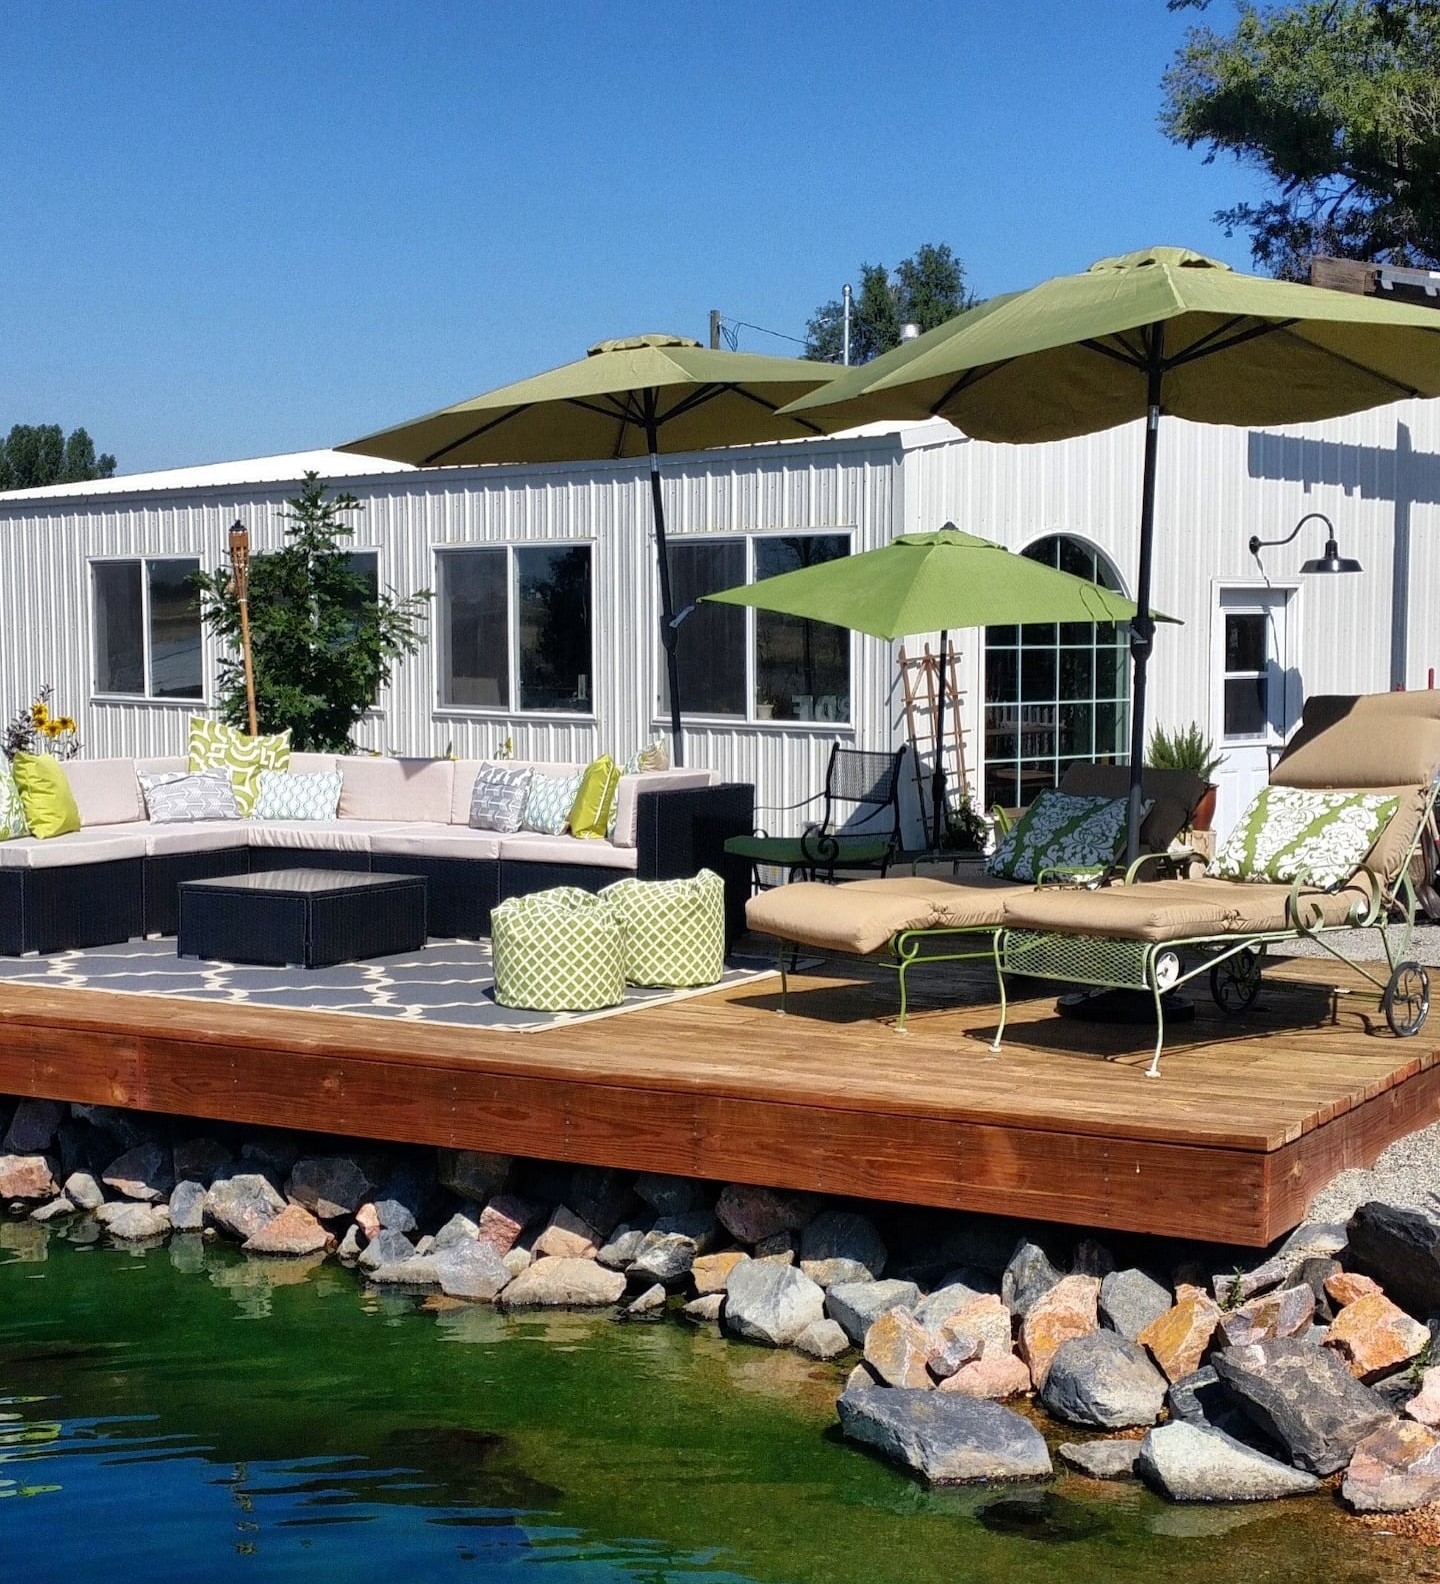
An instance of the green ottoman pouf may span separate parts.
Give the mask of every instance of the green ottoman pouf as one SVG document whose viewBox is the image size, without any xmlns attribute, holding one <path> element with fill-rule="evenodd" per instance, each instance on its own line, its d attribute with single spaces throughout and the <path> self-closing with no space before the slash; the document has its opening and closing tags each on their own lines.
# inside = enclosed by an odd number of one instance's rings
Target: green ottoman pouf
<svg viewBox="0 0 1440 1584">
<path fill-rule="evenodd" d="M 613 908 L 599 897 L 578 888 L 564 887 L 504 901 L 490 915 L 495 1002 L 508 1007 L 553 1011 L 587 1011 L 619 1005 L 624 999 L 625 981 L 621 928 Z"/>
<path fill-rule="evenodd" d="M 654 881 L 627 878 L 603 889 L 600 894 L 619 918 L 623 941 L 625 979 L 637 986 L 673 988 L 715 984 L 724 973 L 724 884 L 719 874 L 703 869 L 694 878 Z"/>
</svg>

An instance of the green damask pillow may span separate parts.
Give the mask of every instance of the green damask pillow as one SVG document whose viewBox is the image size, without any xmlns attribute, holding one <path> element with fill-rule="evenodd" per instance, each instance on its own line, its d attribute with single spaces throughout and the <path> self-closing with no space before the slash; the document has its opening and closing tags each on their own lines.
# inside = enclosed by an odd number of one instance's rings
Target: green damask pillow
<svg viewBox="0 0 1440 1584">
<path fill-rule="evenodd" d="M 259 793 L 259 778 L 262 770 L 284 771 L 288 769 L 290 754 L 290 729 L 277 734 L 253 737 L 221 722 L 191 716 L 189 743 L 189 770 L 194 771 L 218 768 L 228 768 L 234 786 L 236 801 L 242 817 L 250 817 Z"/>
<path fill-rule="evenodd" d="M 1043 871 L 1054 869 L 1102 869 L 1116 860 L 1126 833 L 1127 800 L 1093 796 L 1082 796 L 1045 789 L 1007 832 L 985 866 L 991 874 L 1019 881 L 1036 882 Z M 1152 805 L 1142 804 L 1142 816 Z"/>
<path fill-rule="evenodd" d="M 1206 873 L 1215 877 L 1259 883 L 1289 884 L 1299 879 L 1318 889 L 1337 890 L 1350 880 L 1399 806 L 1399 798 L 1377 794 L 1266 786 L 1248 806 L 1209 865 Z"/>
<path fill-rule="evenodd" d="M 23 803 L 8 765 L 0 763 L 0 842 L 28 835 L 28 830 Z"/>
</svg>

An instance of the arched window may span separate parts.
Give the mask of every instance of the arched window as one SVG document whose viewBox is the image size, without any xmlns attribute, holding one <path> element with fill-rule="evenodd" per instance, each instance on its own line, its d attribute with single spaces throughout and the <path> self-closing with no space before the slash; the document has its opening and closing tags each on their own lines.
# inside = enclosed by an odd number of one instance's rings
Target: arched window
<svg viewBox="0 0 1440 1584">
<path fill-rule="evenodd" d="M 987 804 L 1028 805 L 1042 788 L 1054 786 L 1073 761 L 1125 762 L 1128 758 L 1129 677 L 1126 627 L 1109 624 L 1067 623 L 986 628 L 985 642 L 984 793 Z M 1026 556 L 1118 591 L 1122 586 L 1113 566 L 1092 545 L 1059 533 L 1041 539 L 1023 551 Z"/>
</svg>

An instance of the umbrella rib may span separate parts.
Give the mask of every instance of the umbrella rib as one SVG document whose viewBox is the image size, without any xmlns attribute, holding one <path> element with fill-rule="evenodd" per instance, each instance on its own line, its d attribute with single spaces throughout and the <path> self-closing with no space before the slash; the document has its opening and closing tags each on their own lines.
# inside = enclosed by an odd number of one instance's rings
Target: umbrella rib
<svg viewBox="0 0 1440 1584">
<path fill-rule="evenodd" d="M 1307 349 L 1314 350 L 1356 372 L 1369 377 L 1406 397 L 1420 397 L 1425 393 L 1390 376 L 1368 365 L 1360 363 L 1338 352 L 1318 347 L 1301 336 L 1290 337 L 1303 342 Z M 1435 334 L 1427 328 L 1427 333 Z"/>
<path fill-rule="evenodd" d="M 1266 335 L 1287 332 L 1299 321 L 1295 319 L 1257 322 L 1226 340 L 1219 339 L 1244 320 L 1236 316 L 1165 362 L 1167 371 L 1204 358 L 1232 350 L 1241 345 Z"/>
<path fill-rule="evenodd" d="M 470 431 L 426 456 L 420 466 L 436 465 L 444 457 L 474 440 L 485 435 L 528 410 L 531 404 L 523 404 L 509 410 Z"/>
</svg>

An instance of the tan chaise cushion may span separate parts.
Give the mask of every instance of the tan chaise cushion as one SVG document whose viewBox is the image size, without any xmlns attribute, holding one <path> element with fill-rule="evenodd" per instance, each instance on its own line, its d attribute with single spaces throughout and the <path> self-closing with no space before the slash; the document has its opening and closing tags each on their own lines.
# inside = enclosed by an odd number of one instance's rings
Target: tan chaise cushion
<svg viewBox="0 0 1440 1584">
<path fill-rule="evenodd" d="M 1189 824 L 1194 810 L 1205 790 L 1206 783 L 1189 771 L 1156 769 L 1147 767 L 1142 770 L 1142 793 L 1153 804 L 1142 822 L 1139 835 L 1142 852 L 1164 852 Z M 1057 790 L 1075 795 L 1101 796 L 1114 799 L 1129 797 L 1129 767 L 1125 765 L 1077 762 L 1067 767 Z"/>
<path fill-rule="evenodd" d="M 1306 702 L 1300 726 L 1268 778 L 1273 785 L 1306 788 L 1360 789 L 1429 784 L 1440 764 L 1440 707 L 1435 703 L 1440 694 L 1419 692 L 1366 695 L 1350 699 L 1323 695 Z"/>
<path fill-rule="evenodd" d="M 901 876 L 831 885 L 818 882 L 796 882 L 761 893 L 747 902 L 746 919 L 749 930 L 824 950 L 864 956 L 883 950 L 896 932 L 906 929 L 993 929 L 1005 922 L 1009 899 L 1027 894 L 1024 887 L 983 873 L 964 882 Z"/>
</svg>

